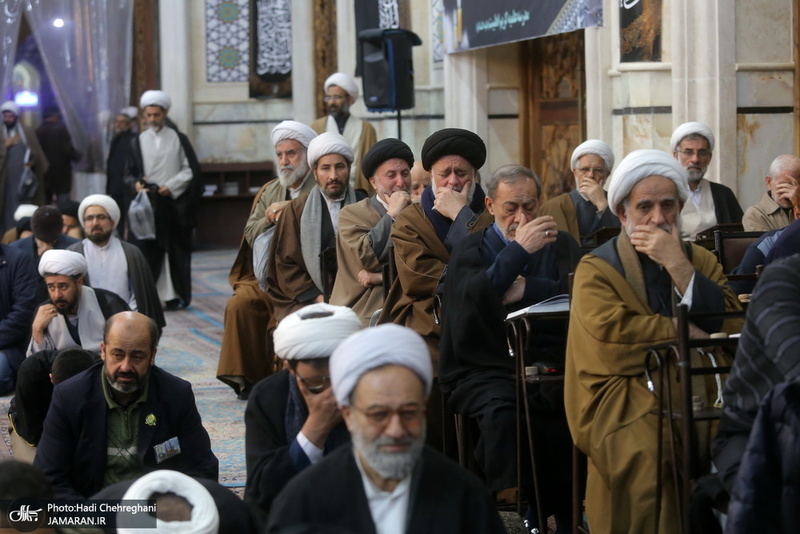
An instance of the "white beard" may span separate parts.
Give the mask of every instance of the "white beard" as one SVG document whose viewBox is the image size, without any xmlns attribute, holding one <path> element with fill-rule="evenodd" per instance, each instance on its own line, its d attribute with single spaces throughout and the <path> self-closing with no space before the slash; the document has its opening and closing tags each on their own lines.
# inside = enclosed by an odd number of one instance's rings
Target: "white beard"
<svg viewBox="0 0 800 534">
<path fill-rule="evenodd" d="M 304 160 L 302 160 L 299 166 L 295 167 L 289 172 L 285 172 L 290 166 L 280 167 L 278 175 L 279 183 L 284 187 L 288 188 L 296 182 L 306 176 L 309 170 L 308 163 Z"/>
<path fill-rule="evenodd" d="M 368 441 L 357 427 L 351 428 L 351 437 L 354 446 L 364 461 L 382 477 L 386 479 L 400 480 L 410 475 L 421 455 L 424 446 L 426 431 L 424 421 L 421 433 L 417 438 L 410 437 L 406 438 L 411 442 L 407 451 L 400 453 L 385 453 L 380 450 L 381 445 L 390 443 L 393 439 L 382 436 L 373 441 Z"/>
</svg>

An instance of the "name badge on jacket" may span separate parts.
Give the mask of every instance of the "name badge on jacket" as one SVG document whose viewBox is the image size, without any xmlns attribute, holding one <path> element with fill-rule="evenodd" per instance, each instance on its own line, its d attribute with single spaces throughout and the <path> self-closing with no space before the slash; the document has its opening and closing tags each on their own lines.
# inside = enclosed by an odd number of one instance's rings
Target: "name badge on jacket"
<svg viewBox="0 0 800 534">
<path fill-rule="evenodd" d="M 181 453 L 179 439 L 175 436 L 153 447 L 156 458 L 156 463 L 159 464 Z"/>
</svg>

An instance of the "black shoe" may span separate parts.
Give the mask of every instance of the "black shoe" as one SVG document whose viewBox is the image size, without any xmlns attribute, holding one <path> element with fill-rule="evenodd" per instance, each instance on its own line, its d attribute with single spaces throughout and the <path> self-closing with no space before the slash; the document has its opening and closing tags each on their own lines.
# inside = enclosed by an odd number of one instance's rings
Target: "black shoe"
<svg viewBox="0 0 800 534">
<path fill-rule="evenodd" d="M 249 395 L 252 389 L 252 385 L 248 384 L 245 385 L 245 386 L 240 389 L 238 394 L 237 395 L 238 400 L 247 401 L 249 397 Z"/>
<path fill-rule="evenodd" d="M 173 300 L 166 301 L 165 304 L 164 310 L 167 311 L 176 311 L 180 309 L 180 299 L 171 299 Z"/>
</svg>

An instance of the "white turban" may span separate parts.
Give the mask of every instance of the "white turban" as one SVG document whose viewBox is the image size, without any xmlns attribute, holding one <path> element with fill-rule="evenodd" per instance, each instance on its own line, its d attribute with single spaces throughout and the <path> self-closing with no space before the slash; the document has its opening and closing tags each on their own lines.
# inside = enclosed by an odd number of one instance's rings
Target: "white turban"
<svg viewBox="0 0 800 534">
<path fill-rule="evenodd" d="M 138 117 L 138 109 L 134 106 L 128 106 L 130 107 L 125 107 L 120 110 L 119 114 L 124 115 L 133 120 Z"/>
<path fill-rule="evenodd" d="M 677 151 L 681 141 L 689 135 L 698 134 L 706 138 L 709 145 L 709 151 L 713 152 L 715 144 L 715 140 L 714 135 L 708 126 L 699 122 L 687 122 L 676 128 L 671 137 L 670 146 L 673 151 Z"/>
<path fill-rule="evenodd" d="M 351 394 L 361 377 L 366 373 L 376 368 L 388 365 L 397 365 L 406 367 L 413 371 L 424 384 L 426 397 L 430 394 L 433 378 L 433 372 L 429 350 L 421 336 L 409 328 L 394 324 L 386 324 L 362 330 L 354 334 L 339 345 L 332 355 L 329 366 L 332 388 L 339 406 L 349 405 Z"/>
<path fill-rule="evenodd" d="M 83 255 L 79 253 L 67 250 L 59 249 L 52 249 L 45 252 L 41 257 L 38 267 L 39 274 L 44 277 L 46 273 L 68 276 L 85 276 L 87 272 L 87 264 Z"/>
<path fill-rule="evenodd" d="M 84 224 L 84 211 L 91 206 L 98 206 L 104 208 L 113 222 L 115 229 L 120 219 L 120 210 L 118 205 L 114 199 L 109 196 L 101 194 L 95 194 L 86 197 L 80 204 L 78 210 L 78 216 L 80 224 Z"/>
<path fill-rule="evenodd" d="M 295 140 L 307 148 L 312 140 L 317 136 L 316 132 L 308 126 L 300 122 L 291 120 L 285 120 L 276 126 L 272 131 L 272 142 L 274 146 L 280 142 L 286 140 Z"/>
<path fill-rule="evenodd" d="M 159 90 L 148 90 L 143 93 L 140 99 L 140 108 L 145 108 L 149 106 L 159 106 L 166 110 L 169 110 L 172 104 L 171 99 L 167 93 Z"/>
<path fill-rule="evenodd" d="M 32 217 L 34 212 L 38 209 L 38 206 L 30 204 L 20 204 L 15 211 L 13 217 L 15 222 L 19 221 L 25 217 Z"/>
<path fill-rule="evenodd" d="M 330 132 L 325 132 L 315 137 L 309 144 L 307 148 L 307 159 L 309 166 L 313 169 L 320 158 L 329 154 L 340 154 L 352 165 L 354 158 L 353 149 L 345 138 L 338 133 Z"/>
<path fill-rule="evenodd" d="M 7 100 L 0 105 L 0 112 L 11 111 L 14 115 L 19 116 L 20 112 L 19 107 L 15 102 L 11 100 Z"/>
<path fill-rule="evenodd" d="M 589 139 L 581 144 L 573 151 L 571 159 L 571 168 L 574 169 L 577 167 L 578 161 L 583 155 L 596 155 L 600 157 L 605 161 L 606 169 L 609 173 L 613 168 L 615 159 L 612 148 L 606 143 L 600 140 Z"/>
<path fill-rule="evenodd" d="M 348 95 L 356 99 L 359 97 L 359 91 L 358 86 L 352 77 L 344 73 L 338 72 L 328 77 L 324 83 L 324 90 L 327 91 L 330 86 L 333 85 L 340 87 L 346 91 Z"/>
<path fill-rule="evenodd" d="M 324 303 L 317 303 L 305 307 L 285 317 L 279 324 L 273 334 L 273 344 L 276 355 L 285 360 L 303 360 L 319 358 L 329 358 L 334 350 L 341 342 L 361 328 L 361 322 L 357 315 L 350 308 L 342 306 L 335 306 Z"/>
<path fill-rule="evenodd" d="M 204 486 L 189 476 L 177 471 L 169 470 L 157 470 L 144 475 L 131 484 L 123 496 L 123 500 L 149 500 L 154 493 L 172 493 L 186 499 L 192 506 L 190 521 L 174 521 L 166 522 L 159 519 L 156 522 L 156 529 L 143 529 L 117 527 L 117 532 L 123 534 L 144 533 L 149 532 L 205 534 L 217 534 L 219 529 L 219 512 L 212 496 Z"/>
<path fill-rule="evenodd" d="M 609 207 L 613 213 L 617 214 L 617 206 L 627 197 L 634 186 L 641 180 L 652 175 L 662 176 L 675 182 L 681 202 L 685 202 L 688 197 L 688 185 L 686 171 L 676 160 L 667 153 L 659 150 L 645 149 L 647 150 L 637 150 L 627 155 L 613 172 L 608 187 L 608 201 Z"/>
</svg>

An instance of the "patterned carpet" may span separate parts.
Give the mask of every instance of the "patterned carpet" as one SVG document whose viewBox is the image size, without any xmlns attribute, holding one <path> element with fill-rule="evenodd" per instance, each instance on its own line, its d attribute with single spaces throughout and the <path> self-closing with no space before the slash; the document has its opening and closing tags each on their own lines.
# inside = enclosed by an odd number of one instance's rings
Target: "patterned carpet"
<svg viewBox="0 0 800 534">
<path fill-rule="evenodd" d="M 231 250 L 195 252 L 192 262 L 193 294 L 192 304 L 188 309 L 166 313 L 167 324 L 160 343 L 156 361 L 159 366 L 172 373 L 191 382 L 204 426 L 210 435 L 213 449 L 220 462 L 220 483 L 231 488 L 243 488 L 245 484 L 244 417 L 245 402 L 238 401 L 232 389 L 216 380 L 216 370 L 222 336 L 224 308 L 231 291 L 227 278 L 236 252 Z M 11 456 L 9 443 L 7 411 L 10 397 L 1 397 L 0 402 L 0 459 Z"/>
</svg>

